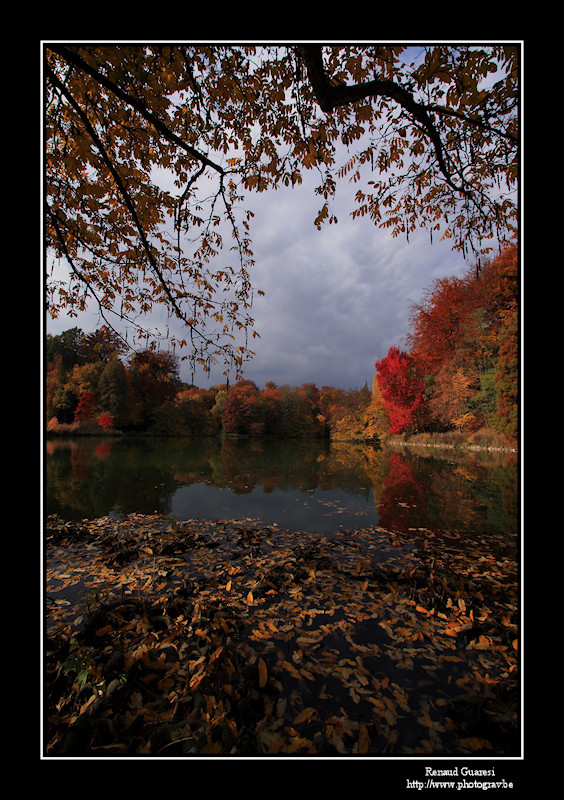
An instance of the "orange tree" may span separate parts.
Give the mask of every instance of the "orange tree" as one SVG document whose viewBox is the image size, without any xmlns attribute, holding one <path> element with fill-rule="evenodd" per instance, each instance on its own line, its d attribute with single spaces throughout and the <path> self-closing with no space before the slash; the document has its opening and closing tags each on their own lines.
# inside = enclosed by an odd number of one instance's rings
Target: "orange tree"
<svg viewBox="0 0 564 800">
<path fill-rule="evenodd" d="M 347 178 L 358 186 L 352 215 L 366 215 L 398 236 L 423 225 L 432 235 L 450 238 L 455 249 L 484 248 L 487 243 L 506 236 L 515 223 L 514 189 L 517 181 L 519 44 L 410 47 L 367 44 L 344 46 L 266 46 L 118 44 L 88 45 L 44 42 L 45 114 L 45 237 L 49 263 L 46 293 L 50 314 L 75 313 L 94 301 L 105 321 L 117 315 L 121 325 L 135 326 L 142 340 L 167 336 L 167 321 L 159 331 L 143 322 L 143 314 L 162 304 L 168 315 L 182 320 L 184 333 L 170 341 L 204 369 L 221 360 L 240 377 L 244 361 L 252 356 L 248 335 L 254 336 L 250 211 L 241 209 L 247 193 L 300 183 L 305 170 L 317 171 L 320 206 L 315 225 L 336 221 L 331 205 L 339 179 Z M 50 265 L 66 264 L 68 279 Z"/>
<path fill-rule="evenodd" d="M 464 276 L 437 279 L 424 294 L 420 302 L 412 306 L 407 344 L 428 384 L 429 410 L 435 421 L 451 426 L 470 429 L 493 425 L 509 435 L 515 435 L 518 404 L 519 363 L 518 350 L 518 319 L 519 297 L 518 247 L 512 243 L 493 260 L 484 262 L 478 274 L 469 268 Z"/>
</svg>

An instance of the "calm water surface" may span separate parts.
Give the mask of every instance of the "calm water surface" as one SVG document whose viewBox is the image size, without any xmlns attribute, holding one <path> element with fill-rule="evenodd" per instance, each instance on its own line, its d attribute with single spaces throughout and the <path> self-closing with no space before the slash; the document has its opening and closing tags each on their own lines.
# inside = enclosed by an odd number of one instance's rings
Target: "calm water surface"
<svg viewBox="0 0 564 800">
<path fill-rule="evenodd" d="M 168 514 L 180 521 L 195 518 L 218 520 L 249 517 L 270 524 L 325 533 L 377 524 L 390 530 L 426 529 L 436 531 L 463 531 L 514 536 L 519 530 L 517 455 L 476 451 L 441 451 L 429 448 L 375 448 L 371 446 L 315 440 L 299 441 L 192 439 L 116 438 L 82 438 L 46 441 L 44 502 L 46 514 L 55 514 L 67 520 L 138 512 Z"/>
</svg>

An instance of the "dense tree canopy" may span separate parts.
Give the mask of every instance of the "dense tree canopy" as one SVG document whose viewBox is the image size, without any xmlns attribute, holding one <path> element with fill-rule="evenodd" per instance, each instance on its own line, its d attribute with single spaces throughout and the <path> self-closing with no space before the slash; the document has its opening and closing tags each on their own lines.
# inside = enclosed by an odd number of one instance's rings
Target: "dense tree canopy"
<svg viewBox="0 0 564 800">
<path fill-rule="evenodd" d="M 338 180 L 346 178 L 358 185 L 353 215 L 366 215 L 398 236 L 421 226 L 462 250 L 484 248 L 493 237 L 504 239 L 516 221 L 513 194 L 518 175 L 518 46 L 333 46 L 73 45 L 51 43 L 44 46 L 46 251 L 67 264 L 71 279 L 66 281 L 48 267 L 47 298 L 50 314 L 75 313 L 94 300 L 106 322 L 112 313 L 134 325 L 149 344 L 139 316 L 160 304 L 184 323 L 186 335 L 171 344 L 186 347 L 189 359 L 206 367 L 218 359 L 238 372 L 250 354 L 248 335 L 254 335 L 252 313 L 250 215 L 241 205 L 248 192 L 301 183 L 304 170 L 317 170 L 320 208 L 314 224 L 336 221 L 331 206 Z"/>
<path fill-rule="evenodd" d="M 519 282 L 517 245 L 511 245 L 492 261 L 487 260 L 478 274 L 472 267 L 463 276 L 437 279 L 412 308 L 407 342 L 409 353 L 392 347 L 387 356 L 376 364 L 378 383 L 389 419 L 391 434 L 454 429 L 470 432 L 485 428 L 496 428 L 512 441 L 518 437 L 519 409 Z"/>
</svg>

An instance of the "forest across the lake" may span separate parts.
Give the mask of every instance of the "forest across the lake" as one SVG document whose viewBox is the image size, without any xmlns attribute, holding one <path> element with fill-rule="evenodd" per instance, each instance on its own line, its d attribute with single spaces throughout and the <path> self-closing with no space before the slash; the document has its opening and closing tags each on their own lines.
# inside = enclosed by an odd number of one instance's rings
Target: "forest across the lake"
<svg viewBox="0 0 564 800">
<path fill-rule="evenodd" d="M 178 359 L 171 351 L 137 350 L 126 361 L 122 339 L 106 327 L 86 335 L 77 327 L 46 339 L 45 413 L 48 434 L 106 434 L 118 431 L 164 436 L 224 435 L 293 438 L 330 437 L 336 440 L 382 441 L 390 436 L 445 436 L 469 442 L 516 447 L 519 423 L 518 259 L 516 246 L 461 278 L 439 278 L 412 310 L 407 351 L 392 346 L 387 355 L 376 363 L 371 386 L 347 390 L 308 383 L 294 387 L 268 382 L 262 389 L 249 379 L 203 389 L 180 381 Z"/>
</svg>

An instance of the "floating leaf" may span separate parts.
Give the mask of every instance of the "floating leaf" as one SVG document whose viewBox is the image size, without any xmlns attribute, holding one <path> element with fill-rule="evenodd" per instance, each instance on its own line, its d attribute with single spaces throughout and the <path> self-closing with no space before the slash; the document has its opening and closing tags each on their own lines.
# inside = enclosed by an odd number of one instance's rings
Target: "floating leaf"
<svg viewBox="0 0 564 800">
<path fill-rule="evenodd" d="M 359 733 L 357 744 L 357 753 L 364 754 L 368 752 L 368 749 L 371 743 L 367 727 L 365 723 L 361 723 Z"/>
<path fill-rule="evenodd" d="M 462 740 L 471 750 L 492 749 L 492 745 L 488 740 L 482 739 L 475 737 L 469 737 Z"/>
<path fill-rule="evenodd" d="M 258 662 L 259 682 L 259 687 L 263 689 L 267 682 L 267 668 L 265 663 L 263 659 L 259 658 Z"/>
<path fill-rule="evenodd" d="M 294 720 L 295 725 L 305 722 L 309 721 L 312 717 L 312 716 L 317 715 L 316 709 L 310 706 L 305 708 L 298 714 Z"/>
<path fill-rule="evenodd" d="M 201 749 L 200 753 L 211 754 L 217 754 L 222 752 L 222 744 L 220 741 L 214 742 L 210 741 Z"/>
<path fill-rule="evenodd" d="M 300 679 L 300 673 L 292 664 L 285 660 L 283 661 L 282 661 L 280 665 L 292 675 L 296 678 Z"/>
</svg>

